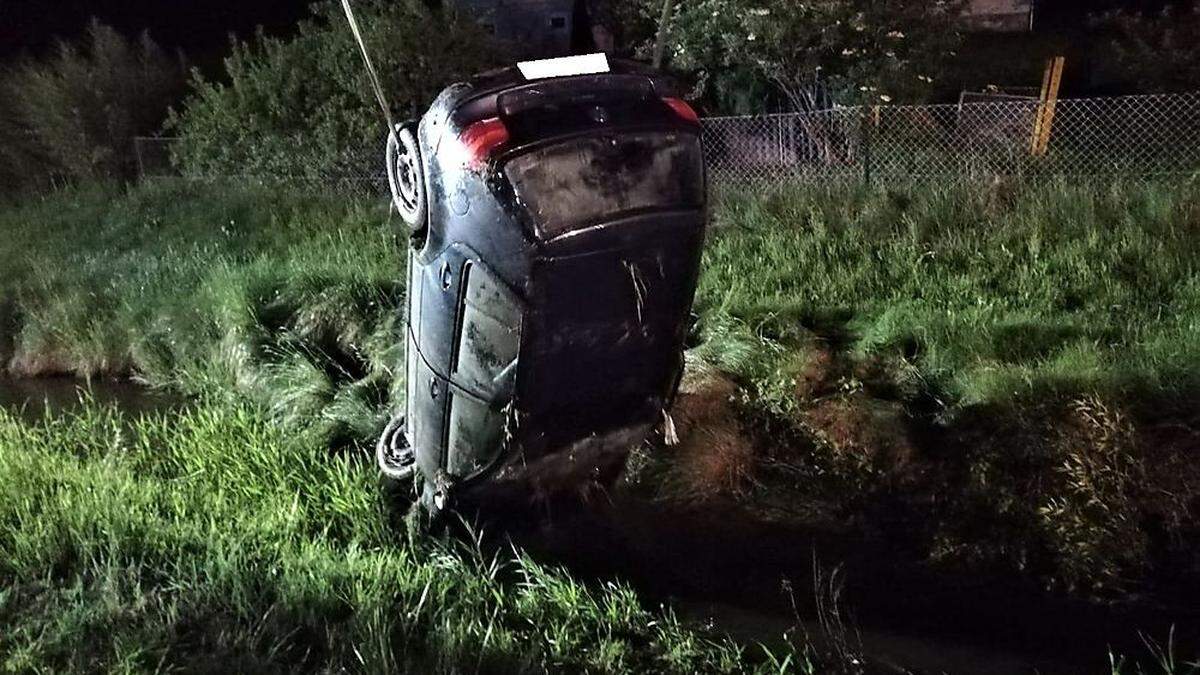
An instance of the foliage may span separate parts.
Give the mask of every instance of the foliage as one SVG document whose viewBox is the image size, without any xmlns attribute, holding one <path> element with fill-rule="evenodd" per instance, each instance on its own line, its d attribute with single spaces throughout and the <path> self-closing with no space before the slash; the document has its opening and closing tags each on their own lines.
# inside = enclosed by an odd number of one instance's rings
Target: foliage
<svg viewBox="0 0 1200 675">
<path fill-rule="evenodd" d="M 49 160 L 39 149 L 33 137 L 25 126 L 18 122 L 10 96 L 0 96 L 0 198 L 11 198 L 34 189 L 46 186 L 53 177 Z M 4 88 L 4 83 L 0 80 L 0 89 Z"/>
<path fill-rule="evenodd" d="M 193 76 L 193 92 L 183 109 L 172 114 L 171 125 L 182 138 L 176 159 L 187 173 L 202 175 L 268 175 L 318 177 L 340 169 L 344 173 L 357 154 L 346 149 L 380 145 L 385 132 L 380 120 L 381 114 L 355 42 L 337 1 L 327 0 L 315 5 L 316 20 L 303 23 L 296 38 L 282 40 L 260 35 L 254 44 L 237 43 L 225 63 L 225 82 Z M 419 116 L 444 86 L 495 64 L 500 56 L 478 28 L 429 9 L 416 0 L 355 2 L 356 13 L 367 45 L 398 120 Z"/>
<path fill-rule="evenodd" d="M 36 167 L 37 173 L 87 180 L 130 177 L 136 168 L 133 137 L 158 131 L 169 107 L 183 91 L 186 73 L 181 59 L 170 57 L 144 33 L 135 44 L 100 22 L 92 22 L 84 48 L 61 42 L 55 55 L 44 61 L 26 61 L 4 74 L 0 89 L 5 105 L 0 108 L 0 135 L 6 159 L 13 158 L 24 171 Z"/>
<path fill-rule="evenodd" d="M 726 193 L 718 197 L 697 300 L 702 342 L 693 355 L 732 375 L 749 415 L 813 427 L 815 412 L 845 428 L 824 435 L 831 453 L 808 453 L 823 477 L 846 476 L 837 494 L 855 510 L 892 495 L 898 471 L 863 454 L 873 442 L 904 438 L 906 419 L 918 419 L 925 432 L 912 442 L 917 460 L 933 458 L 934 498 L 906 508 L 888 500 L 889 513 L 930 513 L 899 529 L 945 565 L 1005 564 L 1085 593 L 1135 587 L 1155 547 L 1147 523 L 1156 521 L 1182 560 L 1194 559 L 1200 469 L 1183 450 L 1195 447 L 1195 395 L 1200 389 L 1200 282 L 1197 183 L 1023 186 L 797 189 L 771 196 Z M 152 384 L 222 399 L 250 398 L 264 417 L 315 446 L 355 447 L 370 443 L 404 391 L 398 318 L 404 301 L 402 252 L 381 205 L 266 186 L 163 182 L 126 191 L 76 189 L 0 211 L 0 361 L 19 373 L 133 374 Z M 747 445 L 794 458 L 793 435 L 779 433 Z M 805 479 L 773 497 L 781 502 L 816 489 Z M 813 399 L 798 394 L 805 379 L 829 380 Z M 754 484 L 777 486 L 756 470 Z M 831 364 L 809 372 L 825 352 Z"/>
<path fill-rule="evenodd" d="M 908 358 L 948 403 L 986 403 L 1084 386 L 1120 393 L 1144 387 L 1161 390 L 1196 382 L 1200 340 L 1200 274 L 1195 263 L 1200 243 L 1194 235 L 1200 216 L 1195 207 L 1198 183 L 1068 185 L 1054 182 L 1039 186 L 1008 185 L 894 188 L 796 188 L 765 198 L 736 192 L 722 196 L 697 298 L 703 318 L 731 344 L 745 339 L 753 347 L 713 351 L 728 369 L 768 383 L 779 365 L 773 355 L 790 353 L 814 327 L 833 334 L 854 336 L 853 350 L 864 355 L 891 355 L 908 349 L 916 354 Z M 784 400 L 789 394 L 781 390 L 770 398 Z"/>
<path fill-rule="evenodd" d="M 331 455 L 324 447 L 299 439 L 246 403 L 201 399 L 186 410 L 131 419 L 91 404 L 75 415 L 30 423 L 0 409 L 0 614 L 0 669 L 9 672 L 398 672 L 421 673 L 660 672 L 665 673 L 800 672 L 800 667 L 770 668 L 773 656 L 686 626 L 668 612 L 644 609 L 632 588 L 618 582 L 589 585 L 513 550 L 486 547 L 478 537 L 459 543 L 405 537 L 390 504 L 381 494 L 368 453 Z"/>
<path fill-rule="evenodd" d="M 1136 88 L 1140 92 L 1165 92 L 1194 91 L 1200 84 L 1200 9 L 1168 8 L 1160 13 L 1148 16 L 1131 12 L 1109 13 L 1096 20 L 1096 28 L 1108 36 L 1104 53 L 1117 77 Z"/>
<path fill-rule="evenodd" d="M 913 3 L 901 0 L 832 0 L 827 2 L 797 3 L 789 0 L 704 0 L 676 5 L 668 43 L 673 66 L 695 74 L 702 85 L 728 92 L 731 84 L 722 75 L 731 72 L 745 81 L 772 83 L 796 111 L 827 108 L 824 98 L 827 90 L 839 104 L 919 99 L 927 91 L 942 62 L 957 42 L 958 2 Z M 662 6 L 658 0 L 645 0 L 644 11 L 650 14 Z"/>
<path fill-rule="evenodd" d="M 1200 272 L 1196 265 L 1196 184 L 1162 184 L 960 188 L 797 190 L 766 199 L 728 196 L 717 211 L 718 229 L 709 241 L 698 301 L 705 341 L 698 352 L 742 383 L 753 405 L 805 440 L 784 442 L 752 471 L 763 488 L 751 497 L 754 507 L 812 498 L 816 478 L 838 477 L 831 499 L 845 517 L 861 524 L 882 509 L 906 525 L 889 530 L 942 564 L 1034 576 L 1051 585 L 1087 594 L 1118 594 L 1191 566 L 1200 554 L 1200 474 L 1191 455 L 1200 438 L 1195 402 L 1200 394 Z M 770 479 L 770 466 L 792 467 Z"/>
<path fill-rule="evenodd" d="M 142 185 L 126 195 L 109 188 L 73 189 L 0 215 L 0 230 L 8 234 L 0 244 L 0 296 L 12 304 L 17 325 L 9 327 L 13 340 L 0 342 L 0 360 L 17 374 L 136 375 L 148 382 L 189 392 L 236 391 L 260 402 L 282 420 L 336 444 L 372 437 L 385 416 L 400 359 L 396 321 L 403 298 L 401 250 L 385 226 L 385 210 L 345 199 L 271 187 L 162 183 Z"/>
</svg>

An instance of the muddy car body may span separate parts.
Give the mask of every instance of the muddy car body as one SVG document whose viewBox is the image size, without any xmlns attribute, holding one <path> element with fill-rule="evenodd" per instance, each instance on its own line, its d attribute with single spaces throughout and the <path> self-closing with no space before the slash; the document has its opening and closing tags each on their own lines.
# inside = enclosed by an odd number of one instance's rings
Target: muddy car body
<svg viewBox="0 0 1200 675">
<path fill-rule="evenodd" d="M 398 164 L 403 213 L 413 226 L 409 246 L 405 410 L 380 440 L 379 465 L 396 478 L 415 470 L 423 480 L 423 504 L 439 511 L 455 500 L 543 497 L 615 477 L 629 453 L 662 421 L 678 386 L 705 231 L 706 192 L 697 118 L 668 81 L 632 63 L 606 62 L 604 72 L 532 78 L 516 67 L 447 88 L 418 124 L 402 129 Z"/>
</svg>

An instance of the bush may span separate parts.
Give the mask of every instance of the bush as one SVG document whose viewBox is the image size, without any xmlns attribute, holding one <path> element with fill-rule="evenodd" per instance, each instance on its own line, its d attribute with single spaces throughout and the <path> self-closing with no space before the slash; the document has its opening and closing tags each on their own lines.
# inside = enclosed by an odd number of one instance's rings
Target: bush
<svg viewBox="0 0 1200 675">
<path fill-rule="evenodd" d="M 183 110 L 173 114 L 171 124 L 182 138 L 175 160 L 190 175 L 261 175 L 317 178 L 362 162 L 360 149 L 378 147 L 384 130 L 376 101 L 355 42 L 335 1 L 316 5 L 317 21 L 303 23 L 296 38 L 286 41 L 260 35 L 255 44 L 236 44 L 225 62 L 227 82 L 217 82 L 195 75 L 194 91 Z M 444 85 L 497 63 L 499 55 L 482 31 L 424 7 L 420 2 L 357 2 L 357 13 L 364 37 L 398 119 L 419 115 Z"/>
<path fill-rule="evenodd" d="M 765 89 L 777 91 L 795 112 L 828 109 L 834 101 L 845 104 L 925 100 L 934 80 L 959 42 L 956 28 L 962 2 L 913 3 L 896 0 L 829 0 L 817 3 L 799 3 L 788 0 L 703 0 L 678 4 L 665 46 L 673 67 L 693 75 L 702 89 L 711 88 L 711 102 L 724 109 L 742 109 L 747 98 L 762 97 Z M 662 0 L 640 0 L 644 15 L 655 17 L 661 12 Z"/>
<path fill-rule="evenodd" d="M 131 177 L 137 167 L 132 138 L 159 130 L 170 105 L 183 92 L 187 72 L 181 59 L 171 58 L 144 33 L 135 43 L 99 22 L 92 22 L 84 48 L 63 42 L 54 56 L 46 61 L 27 61 L 7 73 L 0 84 L 0 98 L 7 100 L 0 112 L 0 159 L 22 184 L 45 182 L 54 177 L 89 180 Z"/>
<path fill-rule="evenodd" d="M 1121 83 L 1135 91 L 1156 93 L 1165 92 L 1189 92 L 1195 90 L 1200 77 L 1200 9 L 1168 9 L 1156 15 L 1147 15 L 1130 12 L 1109 13 L 1094 20 L 1094 27 L 1106 35 L 1100 58 L 1100 65 Z"/>
</svg>

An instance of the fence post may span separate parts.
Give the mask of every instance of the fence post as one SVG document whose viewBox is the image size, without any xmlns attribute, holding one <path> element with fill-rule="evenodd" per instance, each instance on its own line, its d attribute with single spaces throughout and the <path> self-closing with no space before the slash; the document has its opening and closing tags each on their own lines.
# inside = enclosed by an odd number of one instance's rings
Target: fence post
<svg viewBox="0 0 1200 675">
<path fill-rule="evenodd" d="M 1060 56 L 1052 59 L 1047 65 L 1031 143 L 1031 155 L 1038 157 L 1046 154 L 1051 135 L 1062 77 L 1065 58 Z"/>
<path fill-rule="evenodd" d="M 869 118 L 868 107 L 864 105 L 860 107 L 861 145 L 863 149 L 863 181 L 864 187 L 870 187 L 872 183 L 872 169 L 871 126 Z"/>
<path fill-rule="evenodd" d="M 133 143 L 138 171 L 138 179 L 140 180 L 145 178 L 145 165 L 142 148 L 142 141 L 141 137 L 133 137 Z"/>
</svg>

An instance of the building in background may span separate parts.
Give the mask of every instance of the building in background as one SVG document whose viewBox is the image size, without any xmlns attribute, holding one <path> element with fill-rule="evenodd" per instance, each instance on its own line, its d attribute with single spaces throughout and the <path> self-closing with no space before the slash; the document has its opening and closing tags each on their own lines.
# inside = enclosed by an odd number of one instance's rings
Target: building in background
<svg viewBox="0 0 1200 675">
<path fill-rule="evenodd" d="M 514 46 L 522 56 L 543 58 L 567 55 L 571 52 L 576 20 L 576 0 L 450 0 L 451 6 L 464 15 L 470 17 L 499 40 Z"/>
<path fill-rule="evenodd" d="M 964 12 L 964 20 L 968 29 L 980 31 L 1005 32 L 1027 32 L 1032 30 L 1034 15 L 1034 0 L 969 0 Z"/>
</svg>

